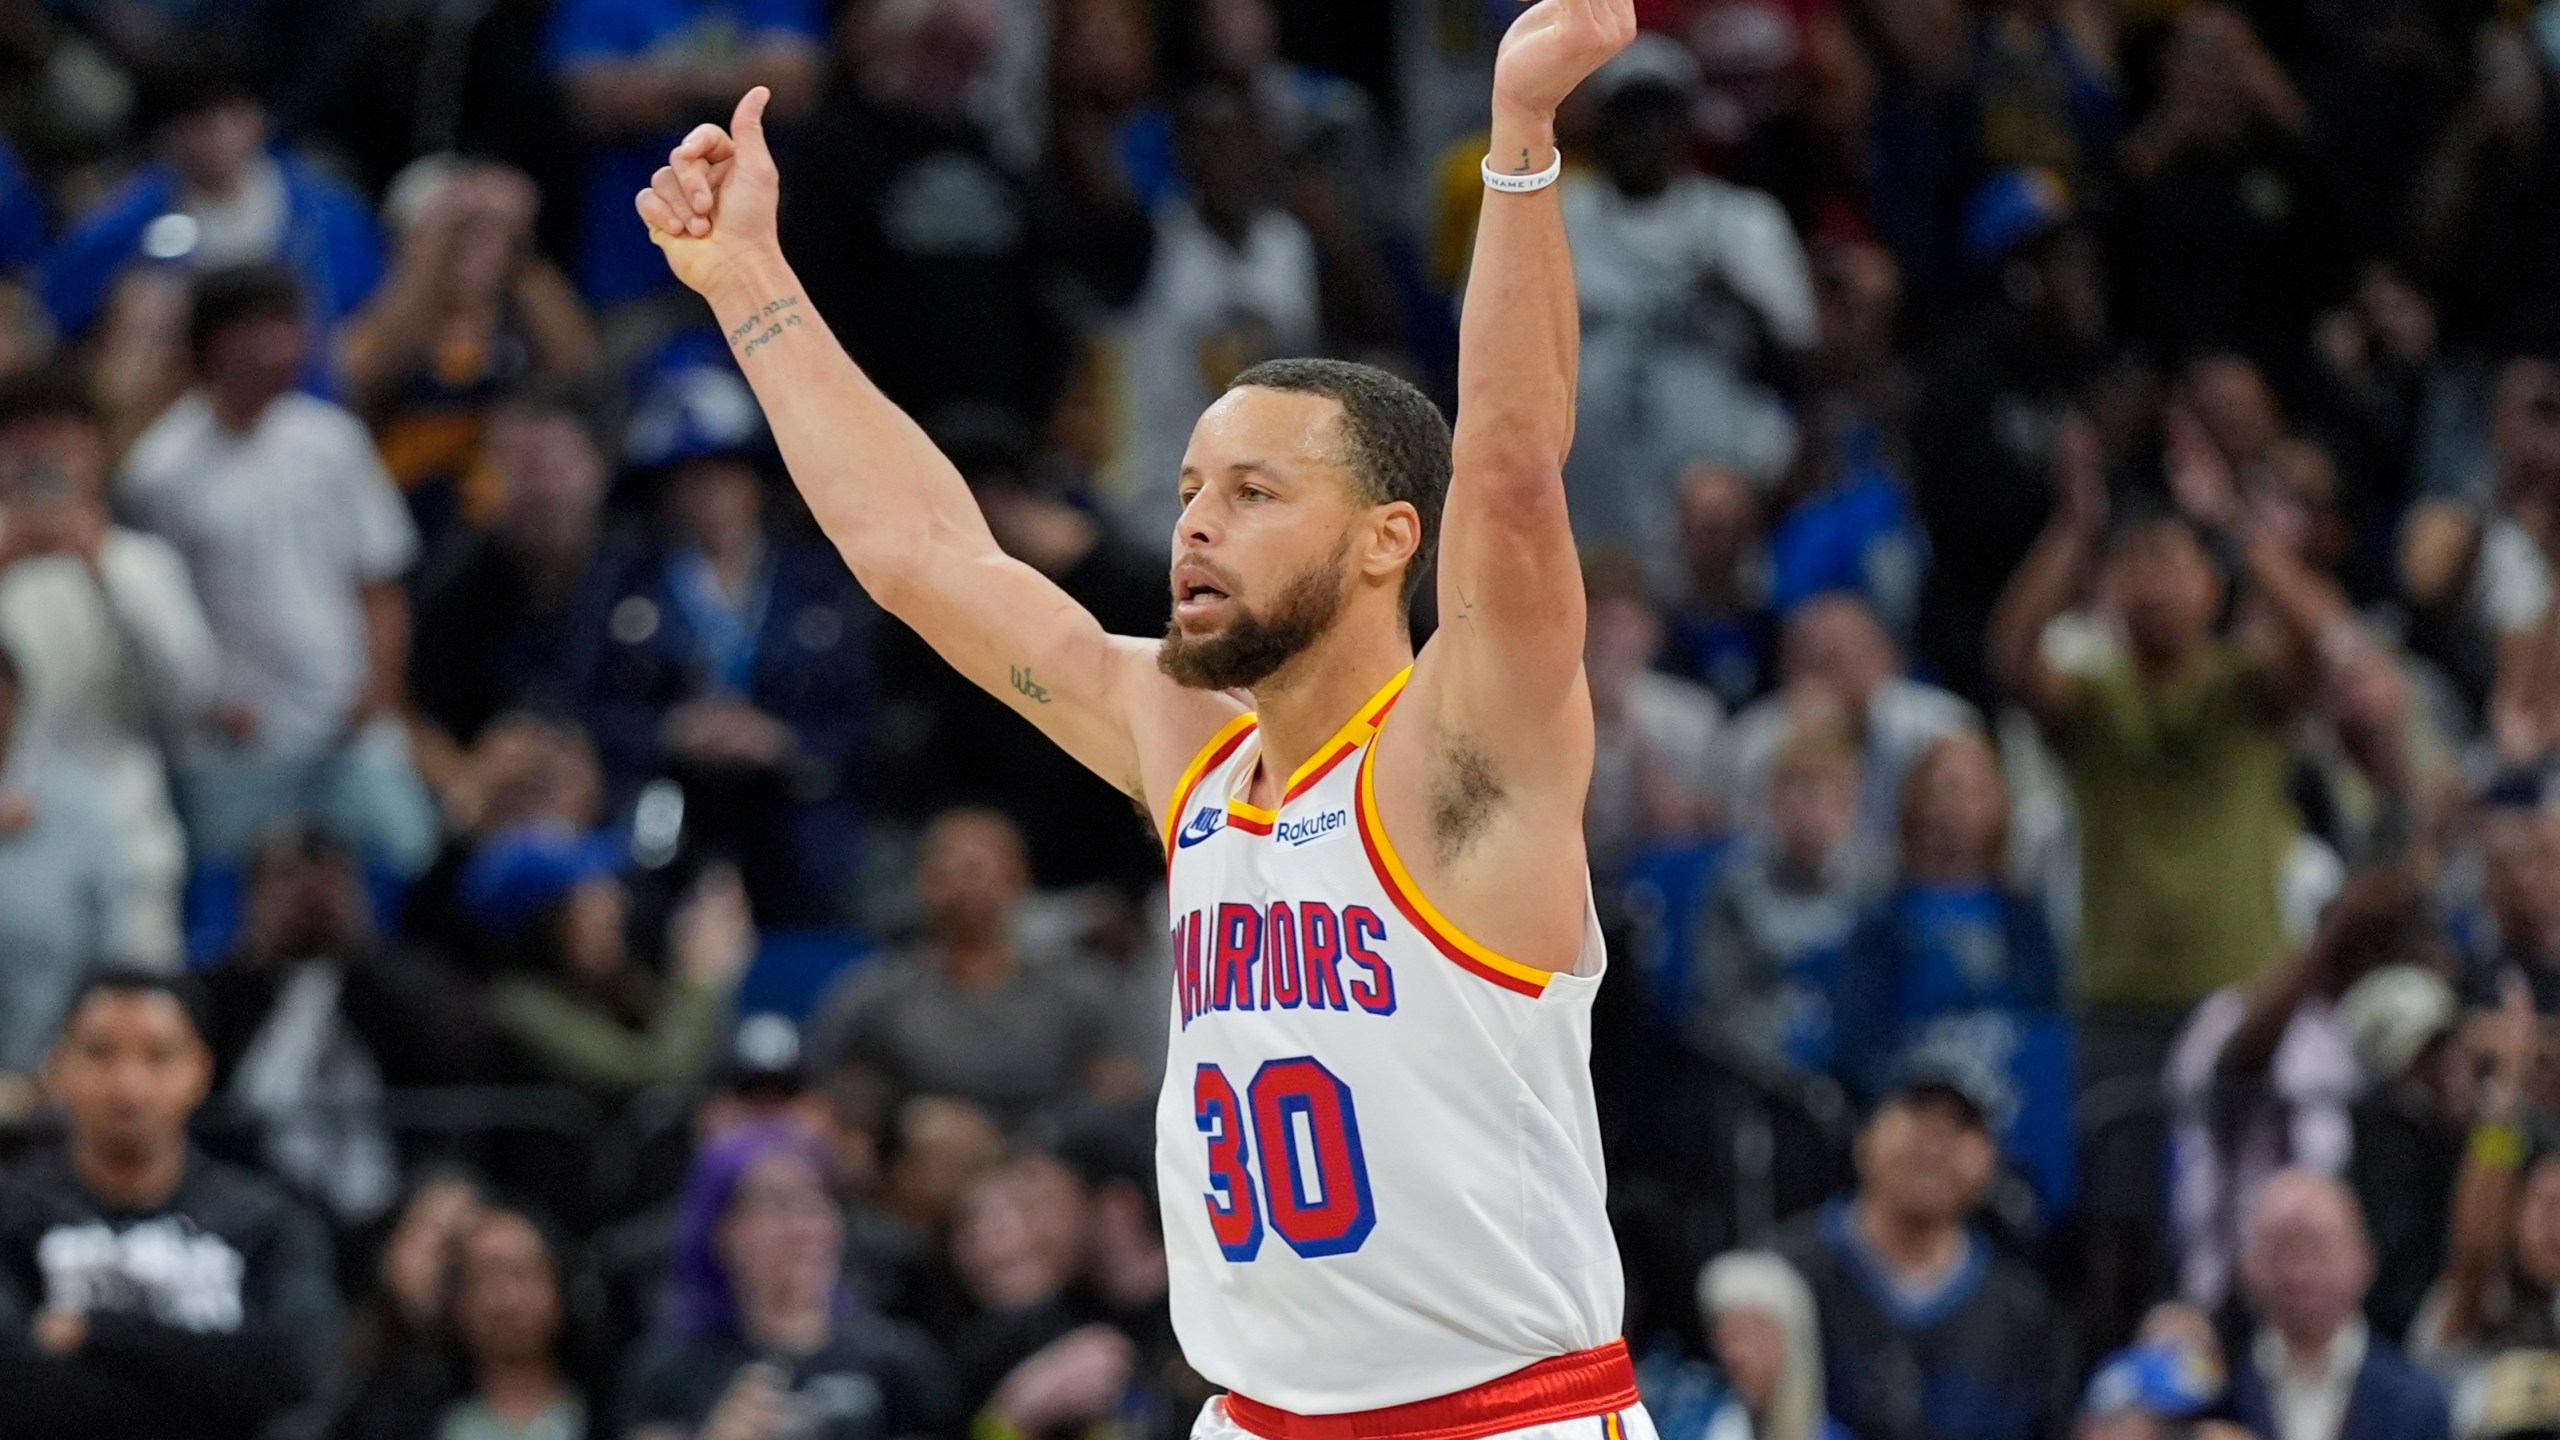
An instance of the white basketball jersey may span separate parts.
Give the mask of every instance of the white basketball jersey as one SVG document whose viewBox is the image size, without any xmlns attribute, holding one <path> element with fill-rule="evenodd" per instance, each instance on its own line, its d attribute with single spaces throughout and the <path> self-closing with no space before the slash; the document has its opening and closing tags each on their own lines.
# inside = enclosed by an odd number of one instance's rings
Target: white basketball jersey
<svg viewBox="0 0 2560 1440">
<path fill-rule="evenodd" d="M 1377 818 L 1370 763 L 1373 740 L 1410 672 L 1388 685 L 1292 778 L 1276 813 L 1245 803 L 1260 755 L 1252 715 L 1238 717 L 1196 758 L 1176 792 L 1167 833 L 1176 970 L 1169 1062 L 1157 1114 L 1158 1172 L 1171 1271 L 1173 1321 L 1188 1359 L 1207 1380 L 1286 1411 L 1327 1415 L 1397 1405 L 1467 1389 L 1534 1363 L 1613 1342 L 1622 1328 L 1623 1284 L 1610 1226 L 1589 1065 L 1591 1001 L 1599 983 L 1601 938 L 1588 904 L 1582 952 L 1553 973 L 1495 954 L 1465 937 L 1422 897 Z"/>
</svg>

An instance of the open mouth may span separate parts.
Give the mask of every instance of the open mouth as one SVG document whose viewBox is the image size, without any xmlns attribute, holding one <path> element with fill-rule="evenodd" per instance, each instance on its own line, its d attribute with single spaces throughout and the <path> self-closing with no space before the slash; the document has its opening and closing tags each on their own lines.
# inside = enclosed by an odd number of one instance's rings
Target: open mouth
<svg viewBox="0 0 2560 1440">
<path fill-rule="evenodd" d="M 1222 607 L 1232 602 L 1231 595 L 1203 572 L 1187 567 L 1176 575 L 1174 585 L 1175 614 L 1179 618 L 1196 618 L 1216 613 Z"/>
</svg>

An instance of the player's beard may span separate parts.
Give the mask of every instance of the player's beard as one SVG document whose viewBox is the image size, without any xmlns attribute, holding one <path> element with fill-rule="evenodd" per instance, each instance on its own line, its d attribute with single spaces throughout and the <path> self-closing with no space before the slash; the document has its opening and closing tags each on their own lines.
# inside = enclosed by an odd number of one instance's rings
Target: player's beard
<svg viewBox="0 0 2560 1440">
<path fill-rule="evenodd" d="M 1344 577 L 1349 545 L 1347 536 L 1329 558 L 1313 563 L 1283 584 L 1267 615 L 1255 612 L 1238 597 L 1230 600 L 1235 613 L 1222 631 L 1202 637 L 1187 636 L 1173 622 L 1158 653 L 1161 672 L 1187 688 L 1208 690 L 1247 689 L 1263 681 L 1306 650 L 1332 628 L 1344 604 Z"/>
</svg>

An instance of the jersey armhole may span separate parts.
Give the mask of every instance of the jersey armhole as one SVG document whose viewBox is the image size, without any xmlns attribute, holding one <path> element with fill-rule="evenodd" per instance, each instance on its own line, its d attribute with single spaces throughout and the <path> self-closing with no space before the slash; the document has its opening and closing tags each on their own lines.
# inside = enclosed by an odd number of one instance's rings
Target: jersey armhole
<svg viewBox="0 0 2560 1440">
<path fill-rule="evenodd" d="M 1474 941 L 1437 910 L 1420 890 L 1389 839 L 1375 800 L 1373 763 L 1378 747 L 1374 735 L 1364 748 L 1358 768 L 1355 807 L 1358 830 L 1371 867 L 1396 909 L 1443 955 L 1466 970 L 1502 988 L 1534 998 L 1542 997 L 1555 974 L 1518 962 Z"/>
<path fill-rule="evenodd" d="M 1182 773 L 1160 828 L 1160 841 L 1170 865 L 1175 848 L 1174 841 L 1184 812 L 1207 773 L 1225 761 L 1257 724 L 1255 712 L 1247 711 L 1233 717 L 1202 747 Z"/>
</svg>

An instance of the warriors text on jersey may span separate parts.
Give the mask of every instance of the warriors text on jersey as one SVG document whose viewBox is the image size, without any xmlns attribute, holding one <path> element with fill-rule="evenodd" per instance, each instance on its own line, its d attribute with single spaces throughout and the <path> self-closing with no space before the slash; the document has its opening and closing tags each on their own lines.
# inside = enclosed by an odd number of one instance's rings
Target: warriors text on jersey
<svg viewBox="0 0 2560 1440">
<path fill-rule="evenodd" d="M 1291 778 L 1276 813 L 1245 801 L 1260 755 L 1252 716 L 1238 717 L 1192 763 L 1166 823 L 1176 969 L 1170 1060 L 1157 1114 L 1158 1168 L 1171 1266 L 1173 1319 L 1189 1360 L 1208 1380 L 1287 1412 L 1336 1415 L 1447 1395 L 1557 1357 L 1614 1343 L 1622 1321 L 1622 1278 L 1609 1226 L 1588 1056 L 1601 949 L 1596 917 L 1587 913 L 1582 950 L 1563 971 L 1547 972 L 1494 953 L 1463 936 L 1416 888 L 1377 816 L 1371 745 L 1407 678 L 1400 674 Z"/>
</svg>

